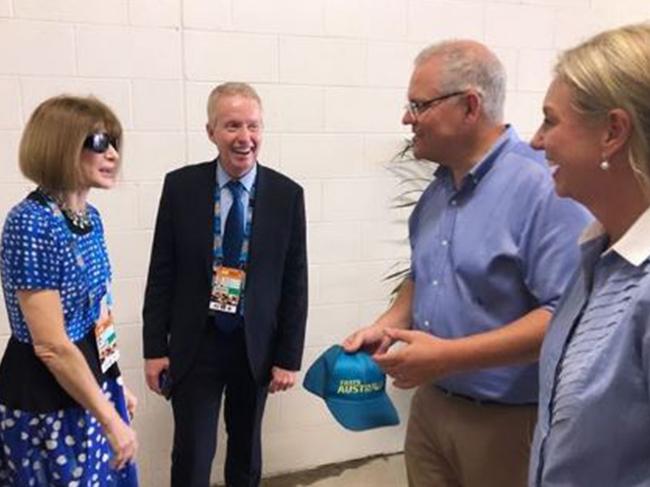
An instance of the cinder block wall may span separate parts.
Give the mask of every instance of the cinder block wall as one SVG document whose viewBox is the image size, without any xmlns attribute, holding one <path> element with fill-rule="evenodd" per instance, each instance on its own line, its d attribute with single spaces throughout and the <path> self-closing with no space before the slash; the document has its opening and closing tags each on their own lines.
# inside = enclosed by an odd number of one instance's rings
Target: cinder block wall
<svg viewBox="0 0 650 487">
<path fill-rule="evenodd" d="M 0 219 L 32 187 L 17 171 L 17 147 L 22 126 L 38 102 L 60 92 L 97 95 L 114 108 L 126 127 L 123 176 L 119 187 L 110 193 L 94 192 L 90 198 L 103 212 L 114 269 L 117 316 L 125 376 L 140 398 L 140 410 L 136 420 L 141 446 L 139 461 L 144 486 L 167 485 L 172 424 L 168 405 L 145 390 L 141 369 L 140 309 L 157 202 L 164 172 L 190 162 L 212 159 L 216 154 L 204 135 L 205 99 L 212 86 L 227 79 L 253 82 L 265 102 L 266 133 L 261 160 L 299 180 L 306 189 L 309 226 L 310 281 L 310 313 L 305 364 L 309 364 L 319 352 L 377 314 L 387 303 L 388 286 L 380 280 L 396 260 L 408 258 L 403 215 L 388 210 L 390 197 L 396 193 L 395 182 L 383 167 L 409 132 L 399 125 L 412 58 L 425 44 L 449 37 L 470 37 L 486 42 L 503 58 L 509 74 L 507 118 L 528 138 L 539 124 L 541 99 L 550 78 L 549 70 L 557 51 L 602 28 L 650 18 L 650 2 L 641 0 L 246 0 L 0 0 Z M 333 423 L 323 403 L 299 389 L 270 399 L 264 427 L 265 472 L 270 475 L 402 448 L 404 426 L 366 433 L 349 433 Z M 4 348 L 9 332 L 4 303 L 0 303 L 0 348 Z M 406 420 L 409 394 L 391 391 Z M 215 462 L 214 479 L 220 478 L 223 449 Z"/>
</svg>

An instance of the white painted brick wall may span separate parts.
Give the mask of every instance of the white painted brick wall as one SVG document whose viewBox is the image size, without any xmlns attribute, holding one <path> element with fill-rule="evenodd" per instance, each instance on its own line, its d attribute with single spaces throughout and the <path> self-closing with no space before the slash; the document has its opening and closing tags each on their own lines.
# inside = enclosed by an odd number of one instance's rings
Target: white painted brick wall
<svg viewBox="0 0 650 487">
<path fill-rule="evenodd" d="M 10 331 L 4 300 L 0 300 L 0 311 L 2 314 L 0 317 L 0 333 L 2 337 L 3 341 L 7 339 Z M 4 350 L 4 342 L 3 344 L 2 350 Z"/>
<path fill-rule="evenodd" d="M 328 85 L 360 86 L 364 81 L 366 48 L 361 41 L 353 40 L 341 40 L 326 38 L 294 37 L 282 37 L 279 42 L 279 79 L 281 83 Z"/>
<path fill-rule="evenodd" d="M 363 167 L 363 139 L 354 135 L 289 134 L 282 136 L 281 143 L 282 168 L 290 176 L 298 179 L 313 178 L 325 178 L 355 176 L 361 175 Z"/>
<path fill-rule="evenodd" d="M 12 15 L 12 0 L 0 0 L 0 18 L 5 17 L 11 17 Z"/>
<path fill-rule="evenodd" d="M 305 189 L 310 260 L 310 310 L 304 362 L 308 366 L 322 351 L 362 324 L 370 323 L 385 307 L 391 284 L 381 281 L 396 262 L 408 263 L 405 211 L 389 211 L 391 196 L 399 191 L 384 165 L 397 153 L 409 131 L 400 124 L 413 57 L 425 45 L 449 37 L 478 39 L 488 43 L 502 59 L 508 72 L 507 118 L 525 139 L 530 137 L 541 121 L 541 105 L 556 52 L 603 28 L 650 18 L 650 4 L 645 0 L 365 0 L 83 0 L 0 0 L 0 219 L 31 187 L 17 169 L 17 152 L 21 127 L 39 102 L 57 93 L 94 94 L 114 108 L 125 127 L 124 162 L 120 185 L 112 192 L 92 192 L 91 199 L 103 213 L 114 270 L 117 320 L 126 379 L 140 397 L 140 410 L 135 423 L 141 439 L 140 468 L 143 486 L 167 485 L 173 421 L 168 404 L 146 391 L 141 370 L 141 307 L 155 216 L 164 173 L 185 164 L 215 158 L 216 150 L 204 134 L 206 97 L 215 84 L 232 78 L 252 82 L 263 97 L 266 131 L 260 159 L 294 177 Z M 333 422 L 323 402 L 297 388 L 288 394 L 270 397 L 264 428 L 265 473 L 272 474 L 401 448 L 404 426 L 365 433 L 348 433 Z M 409 393 L 390 390 L 404 422 L 407 416 Z M 0 302 L 0 349 L 4 348 L 9 333 L 4 303 Z M 214 480 L 221 478 L 224 450 L 220 447 L 214 466 Z"/>
<path fill-rule="evenodd" d="M 545 92 L 552 79 L 552 74 L 549 68 L 557 60 L 557 52 L 554 50 L 537 50 L 523 49 L 519 52 L 518 63 L 518 67 L 516 73 L 517 85 L 517 89 L 521 91 L 528 91 Z"/>
<path fill-rule="evenodd" d="M 424 44 L 430 43 L 449 38 L 471 38 L 484 41 L 485 25 L 484 2 L 475 1 L 469 2 L 450 1 L 412 0 L 410 4 L 409 17 L 409 39 Z"/>
<path fill-rule="evenodd" d="M 98 209 L 103 217 L 102 219 L 105 231 L 120 230 L 134 231 L 139 228 L 138 221 L 138 213 L 133 209 L 137 208 L 138 194 L 138 187 L 134 184 L 125 182 L 122 177 L 121 184 L 112 191 L 106 191 L 100 190 L 93 192 L 93 203 Z"/>
<path fill-rule="evenodd" d="M 150 132 L 129 132 L 125 137 L 123 172 L 124 179 L 128 181 L 141 181 L 160 182 L 168 171 L 184 165 L 185 160 L 185 141 L 182 133 Z"/>
<path fill-rule="evenodd" d="M 405 100 L 405 89 L 340 88 L 327 88 L 325 96 L 325 127 L 327 131 L 352 133 L 377 132 L 401 132 L 405 130 L 401 126 L 402 110 Z"/>
<path fill-rule="evenodd" d="M 96 24 L 126 24 L 128 19 L 127 0 L 114 0 L 110 2 L 99 0 L 49 0 L 45 2 L 38 0 L 16 0 L 14 4 L 14 13 L 17 18 L 37 19 L 51 21 L 74 22 L 84 22 Z"/>
<path fill-rule="evenodd" d="M 323 0 L 275 0 L 271 2 L 261 2 L 257 0 L 238 0 L 232 3 L 232 30 L 247 32 L 259 32 L 307 35 L 321 35 L 324 31 Z"/>
<path fill-rule="evenodd" d="M 325 31 L 329 36 L 338 37 L 350 37 L 366 39 L 401 40 L 406 38 L 408 27 L 407 2 L 398 2 L 391 0 L 325 0 Z"/>
<path fill-rule="evenodd" d="M 133 106 L 133 124 L 135 129 L 142 130 L 153 130 L 180 131 L 184 125 L 183 87 L 181 81 L 139 80 L 134 80 L 132 84 Z"/>
<path fill-rule="evenodd" d="M 24 21 L 16 19 L 2 19 L 0 23 L 0 53 L 0 74 L 28 74 L 43 75 L 52 74 L 75 75 L 75 44 L 73 27 L 68 24 L 60 24 L 49 22 L 42 22 Z"/>
<path fill-rule="evenodd" d="M 20 92 L 20 87 L 18 79 L 4 78 L 0 78 L 0 106 L 3 108 L 0 111 L 0 129 L 17 129 L 21 127 Z"/>
<path fill-rule="evenodd" d="M 394 43 L 375 41 L 369 41 L 367 47 L 367 65 L 365 81 L 366 85 L 372 87 L 402 87 L 408 85 L 414 58 L 423 46 L 413 43 L 409 44 L 405 43 Z"/>
<path fill-rule="evenodd" d="M 275 36 L 265 35 L 194 31 L 186 30 L 184 34 L 185 50 L 185 75 L 187 79 L 193 80 L 208 81 L 224 79 L 239 79 L 249 81 L 271 82 L 277 79 L 278 66 L 277 59 L 278 55 L 277 40 Z"/>
<path fill-rule="evenodd" d="M 181 23 L 181 6 L 178 0 L 129 0 L 129 17 L 131 25 L 157 27 L 179 27 Z"/>
<path fill-rule="evenodd" d="M 17 131 L 0 130 L 0 184 L 11 182 L 17 183 L 22 181 L 22 176 L 18 168 L 17 159 L 18 148 L 20 133 Z M 3 214 L 1 206 L 0 208 L 0 213 Z"/>
<path fill-rule="evenodd" d="M 485 40 L 488 44 L 503 47 L 518 46 L 516 47 L 549 48 L 553 46 L 554 8 L 547 6 L 535 6 L 502 4 L 494 2 L 486 4 L 485 21 Z"/>
<path fill-rule="evenodd" d="M 162 189 L 162 179 L 160 182 L 152 183 L 144 183 L 139 185 L 138 200 L 137 208 L 138 212 L 138 220 L 140 228 L 153 229 L 155 225 L 155 221 L 157 213 L 157 205 Z"/>
<path fill-rule="evenodd" d="M 264 121 L 266 130 L 274 132 L 322 132 L 324 128 L 324 89 L 320 86 L 282 85 L 257 85 L 260 96 L 263 98 L 264 110 Z"/>
<path fill-rule="evenodd" d="M 511 121 L 521 136 L 532 134 L 536 131 L 542 120 L 542 107 L 544 96 L 544 92 L 511 92 L 506 100 L 505 114 L 507 120 Z"/>
<path fill-rule="evenodd" d="M 517 72 L 518 74 L 518 49 L 511 47 L 495 47 L 493 50 L 497 56 L 498 56 L 505 68 L 507 77 L 507 90 L 512 91 L 516 90 L 518 79 Z M 547 65 L 542 68 L 543 69 L 549 70 L 549 66 Z"/>
<path fill-rule="evenodd" d="M 180 37 L 178 31 L 171 29 L 145 28 L 116 26 L 104 27 L 85 25 L 77 28 L 78 71 L 81 76 L 96 76 L 130 78 L 152 78 L 175 79 L 181 77 Z"/>
<path fill-rule="evenodd" d="M 306 212 L 307 221 L 309 222 L 322 220 L 322 185 L 320 181 L 307 181 L 303 180 L 298 182 L 302 185 L 304 191 Z"/>
<path fill-rule="evenodd" d="M 387 176 L 387 169 L 390 163 L 397 154 L 401 151 L 408 136 L 407 132 L 396 134 L 366 134 L 364 138 L 364 174 L 368 176 L 383 177 Z M 405 96 L 401 96 L 400 100 L 405 100 Z"/>
<path fill-rule="evenodd" d="M 209 141 L 203 128 L 205 121 L 201 125 L 201 131 L 192 131 L 187 134 L 187 139 L 188 161 L 205 161 L 214 159 L 217 153 L 213 144 Z M 266 142 L 261 150 L 266 151 Z"/>
<path fill-rule="evenodd" d="M 183 27 L 191 29 L 222 30 L 229 30 L 232 28 L 231 24 L 232 0 L 185 0 L 181 2 L 177 0 L 177 2 L 182 3 Z"/>
<path fill-rule="evenodd" d="M 61 77 L 54 78 L 50 77 L 23 77 L 21 81 L 22 95 L 22 112 L 25 122 L 37 106 L 45 99 L 62 93 L 85 96 L 91 94 L 99 98 L 109 105 L 117 114 L 124 128 L 132 128 L 130 80 L 97 78 Z"/>
<path fill-rule="evenodd" d="M 264 135 L 262 147 L 260 154 L 260 160 L 264 162 L 270 168 L 282 171 L 281 150 L 280 134 L 271 133 L 269 132 Z M 217 151 L 215 147 L 211 145 L 210 155 L 209 159 L 214 159 L 217 155 Z"/>
<path fill-rule="evenodd" d="M 310 261 L 314 264 L 324 264 L 354 262 L 358 262 L 362 258 L 361 251 L 361 243 L 362 239 L 361 230 L 361 226 L 356 222 L 346 222 L 324 223 L 314 223 L 310 225 L 308 233 L 308 240 L 310 252 Z"/>
<path fill-rule="evenodd" d="M 340 336 L 352 332 L 359 322 L 359 305 L 355 303 L 353 304 L 344 304 L 325 306 L 321 306 L 315 305 L 310 307 L 306 339 L 306 347 L 319 350 L 329 347 L 338 340 Z"/>
</svg>

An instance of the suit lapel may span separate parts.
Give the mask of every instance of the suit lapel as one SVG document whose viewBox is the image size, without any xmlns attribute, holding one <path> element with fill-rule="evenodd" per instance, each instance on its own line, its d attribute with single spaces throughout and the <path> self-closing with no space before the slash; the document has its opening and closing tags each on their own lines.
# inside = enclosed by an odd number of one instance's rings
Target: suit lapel
<svg viewBox="0 0 650 487">
<path fill-rule="evenodd" d="M 272 206 L 270 203 L 270 198 L 273 193 L 273 189 L 269 186 L 271 182 L 265 168 L 258 163 L 258 169 L 256 181 L 255 207 L 254 209 L 251 235 L 249 263 L 257 262 L 261 255 L 259 249 L 264 246 L 263 242 L 271 233 L 271 226 L 274 220 L 272 216 Z"/>
</svg>

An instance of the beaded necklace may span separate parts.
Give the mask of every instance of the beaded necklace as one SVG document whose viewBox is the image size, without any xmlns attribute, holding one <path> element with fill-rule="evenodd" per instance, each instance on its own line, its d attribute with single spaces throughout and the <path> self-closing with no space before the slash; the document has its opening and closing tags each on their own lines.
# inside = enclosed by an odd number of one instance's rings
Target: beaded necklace
<svg viewBox="0 0 650 487">
<path fill-rule="evenodd" d="M 49 191 L 41 187 L 39 190 L 47 197 L 54 201 L 61 211 L 74 227 L 78 228 L 80 230 L 85 230 L 91 227 L 91 221 L 86 207 L 84 204 L 84 209 L 80 211 L 76 211 L 69 207 L 63 198 L 61 194 L 57 194 Z"/>
</svg>

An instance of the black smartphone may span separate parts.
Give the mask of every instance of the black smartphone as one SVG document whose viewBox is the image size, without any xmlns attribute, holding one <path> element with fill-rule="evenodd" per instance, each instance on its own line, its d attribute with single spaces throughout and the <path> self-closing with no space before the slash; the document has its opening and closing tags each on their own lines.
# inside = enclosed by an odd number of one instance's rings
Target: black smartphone
<svg viewBox="0 0 650 487">
<path fill-rule="evenodd" d="M 172 381 L 168 369 L 163 369 L 159 375 L 159 387 L 162 394 L 166 399 L 169 399 L 171 395 Z"/>
</svg>

